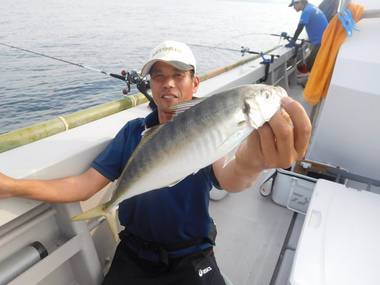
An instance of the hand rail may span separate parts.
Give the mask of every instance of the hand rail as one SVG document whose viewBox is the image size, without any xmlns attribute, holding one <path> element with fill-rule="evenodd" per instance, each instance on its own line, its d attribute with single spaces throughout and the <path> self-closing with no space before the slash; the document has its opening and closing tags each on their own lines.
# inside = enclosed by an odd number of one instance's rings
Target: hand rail
<svg viewBox="0 0 380 285">
<path fill-rule="evenodd" d="M 380 18 L 380 9 L 373 9 L 369 10 L 365 10 L 363 14 L 362 18 Z"/>
<path fill-rule="evenodd" d="M 346 9 L 348 5 L 351 1 L 352 0 L 340 0 L 339 6 L 338 9 L 338 13 L 340 14 Z"/>
</svg>

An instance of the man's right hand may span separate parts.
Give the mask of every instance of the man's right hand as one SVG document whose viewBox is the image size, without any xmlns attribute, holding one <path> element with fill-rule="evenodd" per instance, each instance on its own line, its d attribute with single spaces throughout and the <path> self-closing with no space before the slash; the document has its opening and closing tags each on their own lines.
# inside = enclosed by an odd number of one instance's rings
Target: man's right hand
<svg viewBox="0 0 380 285">
<path fill-rule="evenodd" d="M 295 47 L 296 43 L 295 45 L 295 41 L 291 40 L 288 44 L 284 45 L 286 46 L 284 47 L 291 48 Z"/>
<path fill-rule="evenodd" d="M 0 198 L 20 197 L 49 202 L 57 203 L 83 201 L 89 198 L 108 184 L 110 181 L 93 168 L 91 168 L 80 175 L 48 180 L 36 179 L 31 180 L 27 179 L 15 179 L 0 173 Z"/>
<path fill-rule="evenodd" d="M 7 198 L 14 196 L 11 190 L 11 188 L 10 186 L 12 182 L 12 178 L 9 177 L 1 173 L 0 174 L 0 199 Z"/>
</svg>

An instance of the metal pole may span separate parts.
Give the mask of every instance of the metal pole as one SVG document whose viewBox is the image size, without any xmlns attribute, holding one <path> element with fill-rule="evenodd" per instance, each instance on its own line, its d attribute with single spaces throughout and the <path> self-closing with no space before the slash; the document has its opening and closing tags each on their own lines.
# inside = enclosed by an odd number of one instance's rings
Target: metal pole
<svg viewBox="0 0 380 285">
<path fill-rule="evenodd" d="M 363 14 L 362 18 L 380 18 L 380 9 L 373 9 L 369 10 L 365 10 Z"/>
<path fill-rule="evenodd" d="M 25 271 L 33 265 L 48 255 L 46 248 L 39 242 L 37 241 L 26 247 L 21 249 L 15 253 L 14 253 L 6 259 L 0 262 L 0 285 L 4 285 Z"/>
<path fill-rule="evenodd" d="M 352 0 L 340 0 L 339 8 L 338 9 L 338 13 L 342 13 L 344 10 L 345 9 L 346 9 L 348 5 L 351 1 Z"/>
</svg>

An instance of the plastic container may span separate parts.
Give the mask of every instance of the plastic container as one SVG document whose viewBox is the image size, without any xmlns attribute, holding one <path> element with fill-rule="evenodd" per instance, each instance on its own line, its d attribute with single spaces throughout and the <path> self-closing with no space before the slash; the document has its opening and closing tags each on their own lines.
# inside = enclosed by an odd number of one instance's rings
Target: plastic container
<svg viewBox="0 0 380 285">
<path fill-rule="evenodd" d="M 380 278 L 379 270 L 380 266 L 380 249 L 379 242 L 380 230 L 379 226 L 380 206 L 380 195 L 366 191 L 356 190 L 334 182 L 319 179 L 314 188 L 313 194 L 298 243 L 290 278 L 290 285 L 365 285 L 378 285 Z"/>
<path fill-rule="evenodd" d="M 281 169 L 277 169 L 277 173 L 274 180 L 272 190 L 272 200 L 276 203 L 280 205 L 288 208 L 296 212 L 300 213 L 305 214 L 307 210 L 313 191 L 317 179 L 296 173 L 294 172 Z"/>
</svg>

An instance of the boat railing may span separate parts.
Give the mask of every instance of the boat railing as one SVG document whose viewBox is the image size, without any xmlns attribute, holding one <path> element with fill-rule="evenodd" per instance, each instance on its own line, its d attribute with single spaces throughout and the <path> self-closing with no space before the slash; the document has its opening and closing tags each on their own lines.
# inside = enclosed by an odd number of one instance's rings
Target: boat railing
<svg viewBox="0 0 380 285">
<path fill-rule="evenodd" d="M 380 9 L 365 9 L 363 14 L 362 17 L 363 18 L 380 18 Z M 341 15 L 348 6 L 350 2 L 351 4 L 351 0 L 340 0 L 338 8 L 338 13 Z"/>
</svg>

